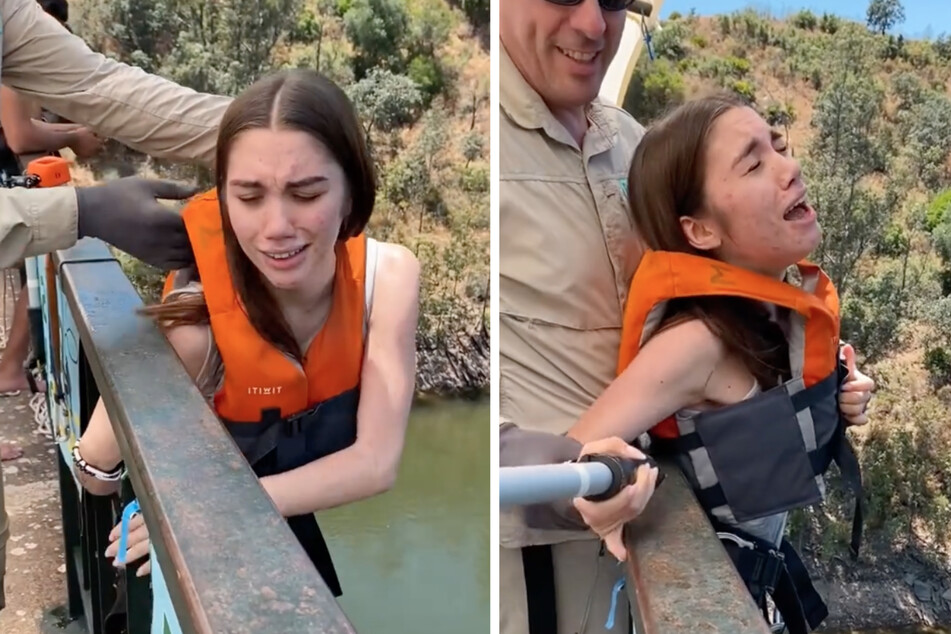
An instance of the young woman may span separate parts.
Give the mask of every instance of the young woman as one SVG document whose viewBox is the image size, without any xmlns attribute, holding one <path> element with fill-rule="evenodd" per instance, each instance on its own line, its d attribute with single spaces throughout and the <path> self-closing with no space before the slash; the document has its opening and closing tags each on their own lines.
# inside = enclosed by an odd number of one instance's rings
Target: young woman
<svg viewBox="0 0 951 634">
<path fill-rule="evenodd" d="M 169 278 L 163 303 L 145 310 L 165 328 L 170 343 L 231 434 L 335 595 L 342 594 L 333 565 L 313 513 L 381 493 L 393 485 L 399 463 L 415 384 L 415 346 L 420 272 L 418 263 L 405 247 L 368 240 L 363 232 L 374 206 L 376 183 L 373 165 L 351 103 L 337 85 L 313 72 L 298 70 L 271 75 L 254 84 L 235 100 L 224 115 L 218 136 L 216 190 L 193 200 L 183 211 L 198 268 L 178 271 Z M 114 492 L 121 458 L 106 412 L 100 401 L 74 453 L 81 483 L 95 495 Z M 140 517 L 130 525 L 128 562 L 148 553 L 146 527 Z M 106 555 L 116 556 L 115 540 Z M 147 562 L 137 573 L 148 573 Z"/>
<path fill-rule="evenodd" d="M 844 435 L 844 425 L 863 424 L 874 383 L 855 369 L 853 349 L 845 345 L 840 365 L 838 298 L 830 281 L 818 268 L 802 260 L 818 245 L 821 235 L 815 210 L 809 203 L 798 162 L 787 154 L 785 140 L 752 109 L 730 96 L 715 96 L 686 103 L 648 131 L 635 152 L 629 179 L 631 211 L 637 229 L 648 249 L 634 276 L 625 315 L 618 378 L 567 434 L 583 443 L 614 435 L 631 440 L 650 430 L 653 444 L 671 449 L 729 551 L 736 544 L 764 557 L 752 569 L 792 574 L 794 586 L 802 582 L 797 558 L 783 538 L 788 510 L 820 501 L 824 495 L 822 475 L 834 459 L 848 480 L 860 487 L 857 464 Z M 797 588 L 801 605 L 782 611 L 791 631 L 802 631 L 794 621 L 815 627 L 827 612 L 810 585 Z M 763 600 L 763 589 L 775 590 L 783 580 L 755 578 L 745 553 L 737 565 L 757 600 Z M 852 546 L 857 549 L 861 518 L 859 514 Z M 781 604 L 791 595 L 773 596 Z M 781 549 L 786 562 L 774 556 Z"/>
</svg>

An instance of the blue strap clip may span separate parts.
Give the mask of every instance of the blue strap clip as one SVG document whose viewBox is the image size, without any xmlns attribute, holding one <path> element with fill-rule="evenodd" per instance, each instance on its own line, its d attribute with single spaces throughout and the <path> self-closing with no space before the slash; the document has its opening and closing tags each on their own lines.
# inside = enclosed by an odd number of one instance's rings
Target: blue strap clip
<svg viewBox="0 0 951 634">
<path fill-rule="evenodd" d="M 605 625 L 605 629 L 612 630 L 614 625 L 615 615 L 617 609 L 618 597 L 620 593 L 626 585 L 626 579 L 622 576 L 615 584 L 612 590 L 612 595 L 611 604 L 609 610 L 608 618 Z"/>
<path fill-rule="evenodd" d="M 129 523 L 133 516 L 140 512 L 140 507 L 137 499 L 126 506 L 122 514 L 120 535 L 118 549 L 116 556 L 116 563 L 125 565 L 126 561 L 127 549 L 128 527 Z"/>
</svg>

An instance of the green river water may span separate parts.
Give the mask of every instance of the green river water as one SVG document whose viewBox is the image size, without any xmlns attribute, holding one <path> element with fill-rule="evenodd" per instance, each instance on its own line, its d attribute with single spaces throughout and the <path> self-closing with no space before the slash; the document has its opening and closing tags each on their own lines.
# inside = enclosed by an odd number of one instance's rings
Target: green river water
<svg viewBox="0 0 951 634">
<path fill-rule="evenodd" d="M 339 602 L 360 634 L 418 634 L 424 632 L 451 632 L 455 634 L 484 634 L 490 630 L 490 530 L 490 443 L 489 404 L 487 399 L 475 402 L 456 401 L 420 402 L 413 407 L 400 469 L 395 488 L 380 496 L 317 515 L 332 554 L 344 593 Z"/>
</svg>

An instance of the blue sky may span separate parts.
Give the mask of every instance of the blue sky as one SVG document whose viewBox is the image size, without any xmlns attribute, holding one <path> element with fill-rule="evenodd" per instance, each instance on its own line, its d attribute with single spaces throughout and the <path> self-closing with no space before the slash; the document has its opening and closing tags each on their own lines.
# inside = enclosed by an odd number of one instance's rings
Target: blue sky
<svg viewBox="0 0 951 634">
<path fill-rule="evenodd" d="M 661 12 L 661 20 L 675 10 L 685 14 L 694 7 L 699 15 L 708 15 L 731 12 L 749 7 L 781 17 L 805 8 L 809 9 L 818 14 L 825 12 L 834 13 L 843 17 L 864 22 L 868 0 L 772 0 L 665 0 Z M 951 34 L 951 0 L 903 0 L 906 17 L 906 22 L 894 31 L 911 38 L 934 38 L 944 33 Z"/>
</svg>

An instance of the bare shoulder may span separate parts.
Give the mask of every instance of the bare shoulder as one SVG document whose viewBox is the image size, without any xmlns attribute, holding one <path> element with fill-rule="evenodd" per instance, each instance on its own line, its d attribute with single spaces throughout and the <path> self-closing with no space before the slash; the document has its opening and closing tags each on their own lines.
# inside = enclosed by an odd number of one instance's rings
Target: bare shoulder
<svg viewBox="0 0 951 634">
<path fill-rule="evenodd" d="M 196 378 L 204 363 L 211 343 L 211 335 L 210 328 L 206 325 L 183 325 L 168 329 L 166 333 L 166 337 L 181 360 L 192 379 Z"/>
<path fill-rule="evenodd" d="M 374 296 L 370 314 L 369 325 L 371 332 L 392 332 L 400 341 L 414 335 L 418 320 L 420 283 L 420 265 L 414 254 L 408 249 L 400 245 L 391 243 L 380 243 L 376 267 Z"/>
<path fill-rule="evenodd" d="M 381 289 L 385 287 L 390 288 L 396 287 L 401 290 L 409 290 L 413 287 L 418 286 L 420 275 L 420 264 L 415 255 L 405 246 L 393 243 L 379 242 L 378 247 L 378 258 L 376 272 L 376 283 Z"/>
<path fill-rule="evenodd" d="M 651 338 L 644 347 L 642 354 L 648 354 L 652 356 L 661 355 L 670 359 L 681 359 L 683 364 L 712 369 L 727 356 L 727 351 L 721 339 L 712 332 L 705 322 L 699 319 L 690 319 L 665 329 Z"/>
</svg>

